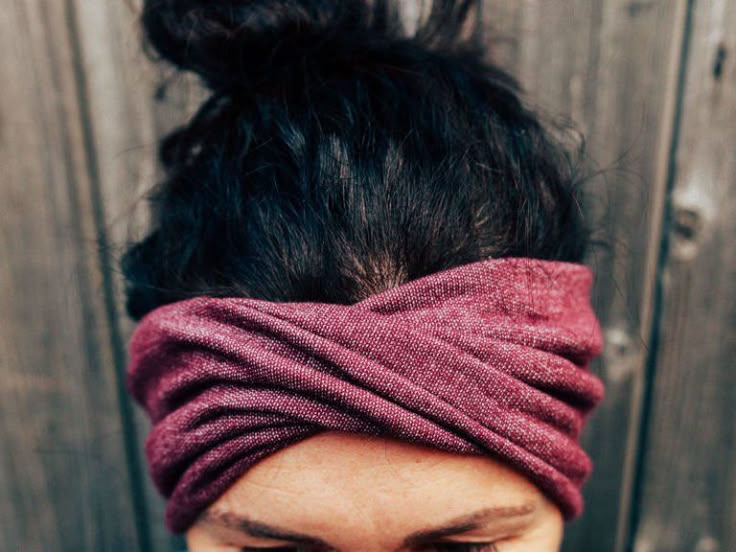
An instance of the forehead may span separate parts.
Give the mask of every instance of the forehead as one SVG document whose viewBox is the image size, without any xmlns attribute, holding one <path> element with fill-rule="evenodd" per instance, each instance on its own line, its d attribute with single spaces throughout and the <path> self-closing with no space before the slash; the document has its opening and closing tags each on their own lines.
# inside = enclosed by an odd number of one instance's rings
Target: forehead
<svg viewBox="0 0 736 552">
<path fill-rule="evenodd" d="M 324 432 L 289 446 L 263 459 L 247 471 L 214 505 L 215 509 L 264 518 L 283 524 L 318 525 L 327 520 L 333 525 L 347 526 L 367 518 L 396 525 L 399 531 L 418 519 L 439 519 L 479 507 L 514 505 L 545 500 L 537 487 L 505 464 L 485 456 L 462 455 L 395 440 L 347 433 Z"/>
</svg>

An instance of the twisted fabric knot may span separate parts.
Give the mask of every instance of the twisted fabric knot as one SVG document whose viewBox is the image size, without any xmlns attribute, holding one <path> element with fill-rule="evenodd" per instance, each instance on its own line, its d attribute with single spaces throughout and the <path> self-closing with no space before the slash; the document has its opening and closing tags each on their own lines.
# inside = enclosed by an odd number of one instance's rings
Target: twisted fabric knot
<svg viewBox="0 0 736 552">
<path fill-rule="evenodd" d="M 167 498 L 166 524 L 174 533 L 183 532 L 256 461 L 304 438 L 326 430 L 356 432 L 409 441 L 459 453 L 489 455 L 516 468 L 558 504 L 566 520 L 581 514 L 583 504 L 580 490 L 593 465 L 577 441 L 588 413 L 603 399 L 603 384 L 588 368 L 590 361 L 601 352 L 603 342 L 599 324 L 590 303 L 591 271 L 581 264 L 523 258 L 487 259 L 455 267 L 399 285 L 350 305 L 313 302 L 277 302 L 241 297 L 198 297 L 160 306 L 142 318 L 130 339 L 127 389 L 149 414 L 154 425 L 144 445 L 151 475 L 159 491 Z"/>
</svg>

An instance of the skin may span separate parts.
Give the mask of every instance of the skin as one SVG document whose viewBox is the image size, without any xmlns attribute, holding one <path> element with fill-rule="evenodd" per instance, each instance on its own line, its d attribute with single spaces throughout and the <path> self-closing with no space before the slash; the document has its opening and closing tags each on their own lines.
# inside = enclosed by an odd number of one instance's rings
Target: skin
<svg viewBox="0 0 736 552">
<path fill-rule="evenodd" d="M 563 532 L 563 518 L 558 508 L 530 481 L 504 464 L 485 456 L 462 455 L 405 442 L 349 433 L 324 432 L 285 448 L 263 459 L 252 467 L 191 526 L 186 535 L 189 552 L 248 552 L 266 549 L 281 552 L 442 552 L 559 552 Z M 264 524 L 284 532 L 298 533 L 321 540 L 323 544 L 301 543 L 294 539 L 259 536 Z M 443 534 L 417 536 L 411 543 L 404 540 L 410 535 L 453 525 Z"/>
</svg>

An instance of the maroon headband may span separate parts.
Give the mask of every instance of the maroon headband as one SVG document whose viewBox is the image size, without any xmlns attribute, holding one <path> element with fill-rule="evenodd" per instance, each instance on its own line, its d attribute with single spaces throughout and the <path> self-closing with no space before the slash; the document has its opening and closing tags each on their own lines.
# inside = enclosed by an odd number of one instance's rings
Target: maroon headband
<svg viewBox="0 0 736 552">
<path fill-rule="evenodd" d="M 237 297 L 216 298 L 203 296 L 161 306 L 144 316 L 131 336 L 128 390 L 146 409 L 154 424 L 145 444 L 150 473 L 159 491 L 167 498 L 166 524 L 173 533 L 184 532 L 200 514 L 260 459 L 302 439 L 324 430 L 359 432 L 413 442 L 459 453 L 490 455 L 516 468 L 558 504 L 566 520 L 582 513 L 581 487 L 593 467 L 577 440 L 588 412 L 603 398 L 603 383 L 587 369 L 592 358 L 600 353 L 603 342 L 599 325 L 590 303 L 591 271 L 581 264 L 518 258 L 482 260 L 431 274 L 374 295 L 352 305 L 311 302 L 279 302 Z"/>
</svg>

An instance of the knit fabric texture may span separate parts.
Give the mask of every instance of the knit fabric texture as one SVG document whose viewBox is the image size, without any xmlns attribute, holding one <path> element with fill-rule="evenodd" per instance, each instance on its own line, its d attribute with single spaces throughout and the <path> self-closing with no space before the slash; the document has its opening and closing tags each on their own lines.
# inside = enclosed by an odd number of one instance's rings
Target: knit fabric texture
<svg viewBox="0 0 736 552">
<path fill-rule="evenodd" d="M 152 480 L 167 501 L 165 523 L 172 532 L 181 533 L 259 459 L 321 431 L 357 432 L 412 442 L 462 454 L 487 455 L 517 469 L 558 505 L 567 521 L 583 512 L 581 487 L 590 474 L 593 464 L 577 441 L 587 416 L 604 396 L 602 381 L 588 369 L 590 361 L 601 352 L 603 341 L 599 324 L 590 302 L 591 270 L 582 264 L 524 258 L 500 258 L 464 264 L 407 282 L 350 305 L 318 302 L 274 302 L 251 298 L 201 296 L 160 306 L 143 316 L 129 341 L 128 391 L 145 408 L 153 424 L 144 446 Z"/>
</svg>

